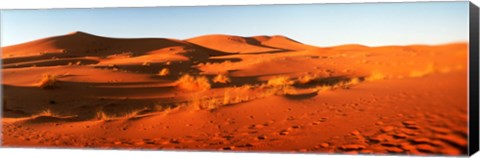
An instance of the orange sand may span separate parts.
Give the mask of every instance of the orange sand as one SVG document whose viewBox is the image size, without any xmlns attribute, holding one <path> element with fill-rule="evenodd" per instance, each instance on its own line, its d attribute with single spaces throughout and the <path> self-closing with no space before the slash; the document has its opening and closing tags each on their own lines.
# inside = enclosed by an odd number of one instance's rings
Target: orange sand
<svg viewBox="0 0 480 158">
<path fill-rule="evenodd" d="M 208 35 L 185 40 L 165 39 L 117 39 L 96 36 L 81 32 L 76 32 L 66 35 L 42 39 L 18 45 L 2 48 L 4 100 L 2 126 L 3 146 L 20 147 L 102 148 L 182 150 L 214 150 L 334 153 L 397 154 L 434 155 L 439 154 L 462 155 L 467 153 L 467 43 L 459 43 L 431 46 L 424 45 L 369 47 L 360 45 L 347 45 L 322 48 L 303 44 L 283 36 L 266 36 L 244 37 L 221 35 Z"/>
</svg>

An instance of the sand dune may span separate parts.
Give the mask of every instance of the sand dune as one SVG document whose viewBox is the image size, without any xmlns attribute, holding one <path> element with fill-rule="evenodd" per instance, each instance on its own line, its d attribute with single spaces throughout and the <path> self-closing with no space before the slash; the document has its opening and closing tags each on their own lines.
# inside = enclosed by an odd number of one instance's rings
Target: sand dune
<svg viewBox="0 0 480 158">
<path fill-rule="evenodd" d="M 438 45 L 420 45 L 371 47 L 355 44 L 332 47 L 317 47 L 303 44 L 284 36 L 261 36 L 245 37 L 225 35 L 207 35 L 184 40 L 162 38 L 128 39 L 102 37 L 82 32 L 75 32 L 65 35 L 41 39 L 26 43 L 2 48 L 4 101 L 2 122 L 3 145 L 18 147 L 114 148 L 137 149 L 190 150 L 278 151 L 285 152 L 341 153 L 438 155 L 466 155 L 467 123 L 467 43 L 457 43 Z"/>
<path fill-rule="evenodd" d="M 225 52 L 236 53 L 271 53 L 284 51 L 289 50 L 296 50 L 305 49 L 309 47 L 309 46 L 300 43 L 283 36 L 263 36 L 245 37 L 226 35 L 206 35 L 189 39 L 186 40 L 186 41 L 212 49 L 221 51 Z"/>
<path fill-rule="evenodd" d="M 284 36 L 278 35 L 274 35 L 276 36 L 255 36 L 250 38 L 257 40 L 255 41 L 257 41 L 262 45 L 266 46 L 271 47 L 288 50 L 303 50 L 312 48 L 316 48 L 314 46 L 310 46 L 299 42 Z"/>
<path fill-rule="evenodd" d="M 30 56 L 45 56 L 51 54 L 59 54 L 55 56 L 63 57 L 88 56 L 104 56 L 122 53 L 132 53 L 133 56 L 140 55 L 163 48 L 179 46 L 188 49 L 196 49 L 207 50 L 180 40 L 160 38 L 140 39 L 128 39 L 110 38 L 102 37 L 82 32 L 74 32 L 61 36 L 59 36 L 42 39 L 22 44 L 10 46 L 2 48 L 3 54 L 2 58 L 8 58 Z M 213 50 L 212 54 L 216 52 Z"/>
</svg>

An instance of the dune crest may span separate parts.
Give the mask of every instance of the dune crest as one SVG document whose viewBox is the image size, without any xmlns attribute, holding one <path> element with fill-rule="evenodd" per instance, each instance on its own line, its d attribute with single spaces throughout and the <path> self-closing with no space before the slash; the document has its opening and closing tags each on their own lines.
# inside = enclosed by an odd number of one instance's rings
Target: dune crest
<svg viewBox="0 0 480 158">
<path fill-rule="evenodd" d="M 226 52 L 235 53 L 243 53 L 262 52 L 266 52 L 275 51 L 279 49 L 264 46 L 262 45 L 257 41 L 253 39 L 245 37 L 226 35 L 204 35 L 206 36 L 201 36 L 193 38 L 187 39 L 186 41 L 199 45 L 212 49 Z"/>
</svg>

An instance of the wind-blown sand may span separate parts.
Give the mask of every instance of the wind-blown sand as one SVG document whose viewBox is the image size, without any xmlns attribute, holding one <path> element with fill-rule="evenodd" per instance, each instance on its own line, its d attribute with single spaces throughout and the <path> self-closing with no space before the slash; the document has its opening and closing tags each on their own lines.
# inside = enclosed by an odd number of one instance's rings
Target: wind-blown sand
<svg viewBox="0 0 480 158">
<path fill-rule="evenodd" d="M 283 36 L 266 36 L 244 37 L 224 35 L 209 35 L 183 40 L 155 38 L 145 39 L 118 39 L 95 36 L 80 31 L 65 35 L 42 39 L 22 44 L 2 48 L 3 72 L 3 90 L 2 145 L 12 147 L 96 148 L 119 149 L 204 150 L 222 150 L 268 152 L 272 151 L 286 152 L 342 153 L 384 154 L 388 153 L 424 155 L 462 155 L 467 153 L 467 43 L 458 43 L 430 46 L 424 45 L 370 47 L 359 45 L 347 45 L 332 47 L 317 47 L 303 44 Z"/>
</svg>

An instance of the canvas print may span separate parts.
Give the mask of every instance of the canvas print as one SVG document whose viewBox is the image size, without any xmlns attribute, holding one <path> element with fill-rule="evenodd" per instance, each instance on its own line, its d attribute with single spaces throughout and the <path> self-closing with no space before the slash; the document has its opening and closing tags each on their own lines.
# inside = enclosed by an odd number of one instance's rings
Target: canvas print
<svg viewBox="0 0 480 158">
<path fill-rule="evenodd" d="M 244 152 L 274 152 L 330 154 L 462 155 L 467 154 L 468 122 L 467 110 L 468 68 L 468 2 L 422 2 L 414 3 L 309 4 L 289 5 L 215 6 L 69 9 L 1 10 L 2 101 L 1 142 L 3 147 L 102 149 Z"/>
</svg>

